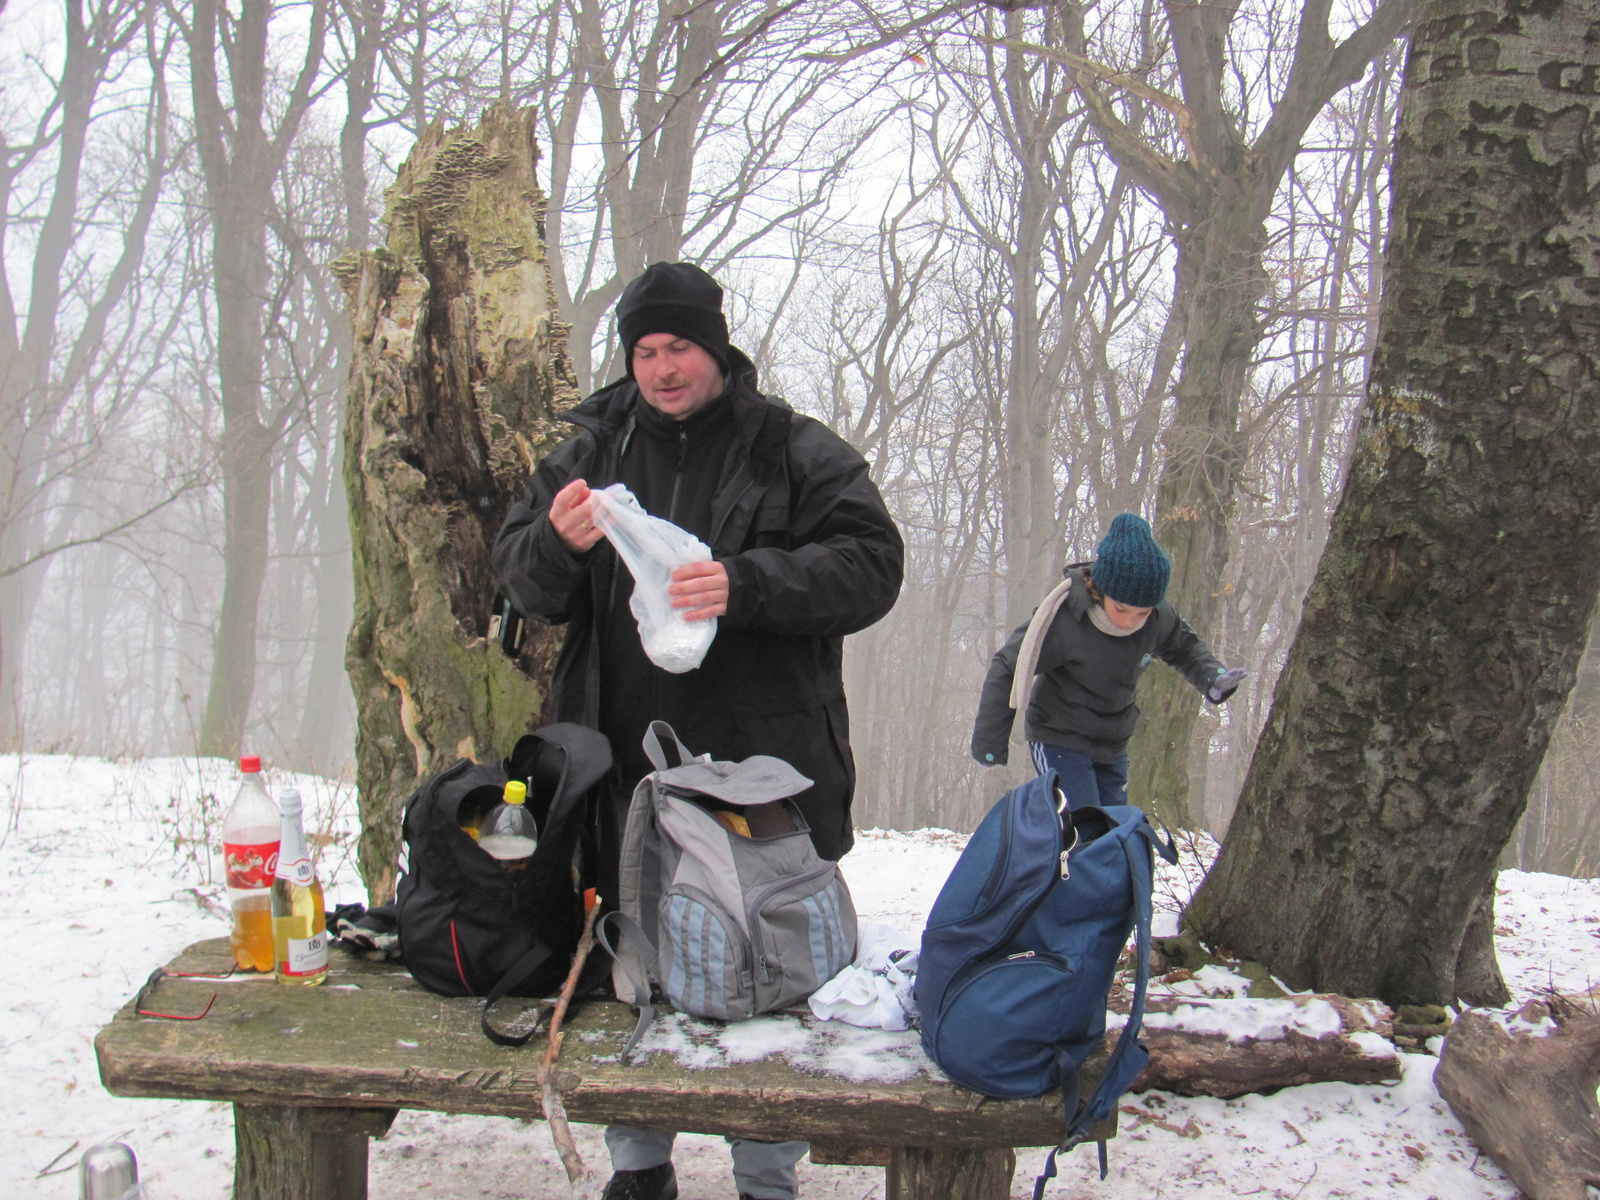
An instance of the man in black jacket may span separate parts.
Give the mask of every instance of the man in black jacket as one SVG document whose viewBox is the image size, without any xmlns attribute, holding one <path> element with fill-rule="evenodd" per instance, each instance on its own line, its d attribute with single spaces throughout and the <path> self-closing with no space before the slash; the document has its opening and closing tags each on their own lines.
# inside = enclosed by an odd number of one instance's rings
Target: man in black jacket
<svg viewBox="0 0 1600 1200">
<path fill-rule="evenodd" d="M 587 724 L 608 735 L 620 767 L 607 857 L 614 855 L 623 809 L 636 781 L 651 770 L 641 745 L 650 720 L 666 719 L 692 751 L 732 761 L 763 753 L 787 760 L 815 784 L 796 798 L 820 855 L 837 861 L 853 844 L 850 804 L 855 780 L 841 672 L 842 638 L 881 619 L 896 601 L 902 577 L 903 543 L 860 454 L 821 424 L 758 392 L 752 362 L 729 343 L 720 287 L 707 273 L 687 263 L 656 263 L 626 287 L 616 314 L 628 377 L 598 392 L 565 415 L 580 431 L 541 462 L 497 538 L 491 561 L 500 584 L 520 613 L 568 628 L 554 676 L 550 718 Z M 717 633 L 699 669 L 672 675 L 648 661 L 629 604 L 633 578 L 594 525 L 590 489 L 625 483 L 646 511 L 690 531 L 711 548 L 713 558 L 675 570 L 668 594 L 689 621 L 718 619 Z M 615 1169 L 605 1200 L 669 1200 L 677 1195 L 667 1132 L 616 1127 L 606 1131 Z M 734 1142 L 735 1174 L 743 1198 L 790 1200 L 803 1143 Z M 615 895 L 613 858 L 600 882 Z"/>
</svg>

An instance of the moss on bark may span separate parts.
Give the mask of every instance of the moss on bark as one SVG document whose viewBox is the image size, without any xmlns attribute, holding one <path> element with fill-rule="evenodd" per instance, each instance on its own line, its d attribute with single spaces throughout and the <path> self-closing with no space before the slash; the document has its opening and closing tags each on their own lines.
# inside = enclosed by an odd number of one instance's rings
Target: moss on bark
<svg viewBox="0 0 1600 1200">
<path fill-rule="evenodd" d="M 557 637 L 535 627 L 514 660 L 490 636 L 495 589 L 488 558 L 494 535 L 538 459 L 567 434 L 558 415 L 578 399 L 544 247 L 544 198 L 535 181 L 534 114 L 495 107 L 472 129 L 430 126 L 402 168 L 388 198 L 386 247 L 335 264 L 349 300 L 355 343 L 346 419 L 344 468 L 354 548 L 355 616 L 345 655 L 358 709 L 357 777 L 362 825 L 360 865 L 371 899 L 380 903 L 392 894 L 402 804 L 421 778 L 461 756 L 486 758 L 505 753 L 518 735 L 538 725 Z"/>
</svg>

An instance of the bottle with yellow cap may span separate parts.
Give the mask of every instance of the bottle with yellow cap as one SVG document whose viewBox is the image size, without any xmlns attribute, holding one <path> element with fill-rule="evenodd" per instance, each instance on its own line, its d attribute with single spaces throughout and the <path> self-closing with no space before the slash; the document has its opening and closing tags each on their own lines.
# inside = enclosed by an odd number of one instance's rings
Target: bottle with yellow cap
<svg viewBox="0 0 1600 1200">
<path fill-rule="evenodd" d="M 537 825 L 532 813 L 526 807 L 526 784 L 514 779 L 505 785 L 502 802 L 490 810 L 479 827 L 478 845 L 497 860 L 513 879 L 525 868 L 537 846 Z"/>
</svg>

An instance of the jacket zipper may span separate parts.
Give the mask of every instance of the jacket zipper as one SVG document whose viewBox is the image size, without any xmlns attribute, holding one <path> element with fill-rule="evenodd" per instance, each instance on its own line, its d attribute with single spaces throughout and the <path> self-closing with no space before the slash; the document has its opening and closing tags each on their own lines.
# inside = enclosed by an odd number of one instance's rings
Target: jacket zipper
<svg viewBox="0 0 1600 1200">
<path fill-rule="evenodd" d="M 679 450 L 669 504 L 668 520 L 677 525 L 677 512 L 682 480 L 684 476 L 688 444 L 687 432 L 680 423 L 678 430 Z"/>
</svg>

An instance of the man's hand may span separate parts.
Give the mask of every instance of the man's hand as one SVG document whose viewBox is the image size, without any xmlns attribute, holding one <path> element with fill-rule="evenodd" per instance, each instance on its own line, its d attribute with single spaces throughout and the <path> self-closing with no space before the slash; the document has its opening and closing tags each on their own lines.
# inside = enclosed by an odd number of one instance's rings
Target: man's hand
<svg viewBox="0 0 1600 1200">
<path fill-rule="evenodd" d="M 1207 690 L 1207 698 L 1214 703 L 1224 702 L 1238 687 L 1248 673 L 1245 668 L 1232 668 L 1219 674 Z"/>
<path fill-rule="evenodd" d="M 715 561 L 703 561 L 685 565 L 672 572 L 668 592 L 674 609 L 687 610 L 683 614 L 686 621 L 709 620 L 726 614 L 729 594 L 729 581 L 725 564 Z"/>
<path fill-rule="evenodd" d="M 548 518 L 562 544 L 573 554 L 582 554 L 593 548 L 604 535 L 596 528 L 590 500 L 591 491 L 583 479 L 575 479 L 558 491 L 552 500 Z"/>
</svg>

